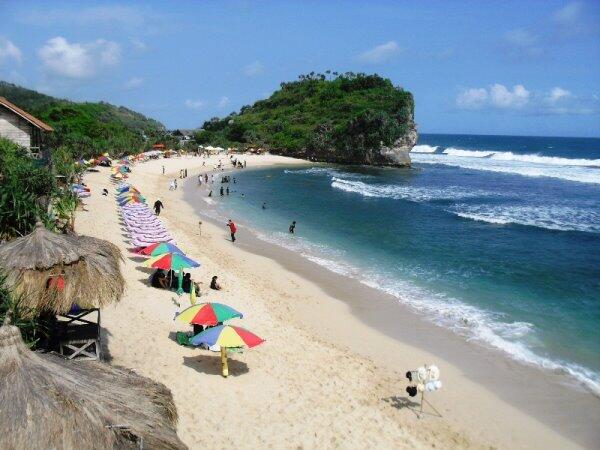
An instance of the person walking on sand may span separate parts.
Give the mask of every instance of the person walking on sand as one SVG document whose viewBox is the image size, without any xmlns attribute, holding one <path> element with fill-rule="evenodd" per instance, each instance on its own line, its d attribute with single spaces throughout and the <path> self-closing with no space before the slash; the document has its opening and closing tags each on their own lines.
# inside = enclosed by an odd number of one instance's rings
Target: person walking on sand
<svg viewBox="0 0 600 450">
<path fill-rule="evenodd" d="M 178 186 L 177 179 L 174 179 L 174 189 L 177 190 Z"/>
<path fill-rule="evenodd" d="M 201 186 L 202 184 L 202 176 L 200 173 L 197 178 L 198 180 L 198 185 Z"/>
<path fill-rule="evenodd" d="M 214 191 L 210 190 L 208 196 L 208 197 L 212 197 L 212 192 Z"/>
<path fill-rule="evenodd" d="M 164 207 L 160 199 L 157 199 L 154 204 L 154 207 L 155 213 L 158 217 L 159 216 L 161 211 Z"/>
<path fill-rule="evenodd" d="M 165 172 L 165 167 L 166 166 L 162 165 L 162 173 L 164 176 Z"/>
<path fill-rule="evenodd" d="M 236 238 L 235 237 L 236 231 L 237 233 L 237 228 L 234 222 L 230 219 L 229 220 L 227 226 L 228 226 L 230 230 L 231 238 L 232 242 L 235 242 Z"/>
<path fill-rule="evenodd" d="M 295 233 L 296 221 L 293 221 L 289 227 L 289 233 L 293 234 Z"/>
<path fill-rule="evenodd" d="M 169 184 L 169 190 L 173 190 L 175 189 L 175 185 L 174 181 L 171 181 Z"/>
</svg>

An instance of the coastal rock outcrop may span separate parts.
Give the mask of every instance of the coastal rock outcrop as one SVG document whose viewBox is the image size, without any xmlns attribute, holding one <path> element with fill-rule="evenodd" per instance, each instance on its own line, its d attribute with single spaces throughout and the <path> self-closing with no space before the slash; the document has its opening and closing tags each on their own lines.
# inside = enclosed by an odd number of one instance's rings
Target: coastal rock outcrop
<svg viewBox="0 0 600 450">
<path fill-rule="evenodd" d="M 379 157 L 371 164 L 384 166 L 401 167 L 409 167 L 411 164 L 410 152 L 416 143 L 418 138 L 418 134 L 415 124 L 413 123 L 408 132 L 395 141 L 393 145 L 388 147 L 382 146 L 379 152 Z"/>
<path fill-rule="evenodd" d="M 259 148 L 276 154 L 330 163 L 402 167 L 410 165 L 410 151 L 416 142 L 417 134 L 414 118 L 414 100 L 411 93 L 376 74 L 331 72 L 333 73 L 300 75 L 297 81 L 281 83 L 281 88 L 267 98 L 246 106 L 224 118 L 214 118 L 204 123 L 196 138 L 197 143 L 249 149 Z"/>
</svg>

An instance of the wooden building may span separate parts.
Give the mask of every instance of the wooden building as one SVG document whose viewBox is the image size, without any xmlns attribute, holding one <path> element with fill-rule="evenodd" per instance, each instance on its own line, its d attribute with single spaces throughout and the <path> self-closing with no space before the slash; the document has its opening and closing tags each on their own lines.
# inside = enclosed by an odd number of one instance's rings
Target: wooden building
<svg viewBox="0 0 600 450">
<path fill-rule="evenodd" d="M 23 147 L 29 149 L 32 153 L 37 155 L 46 159 L 50 158 L 49 152 L 46 145 L 48 134 L 53 132 L 53 128 L 10 102 L 5 97 L 0 97 L 0 136 L 8 139 Z"/>
</svg>

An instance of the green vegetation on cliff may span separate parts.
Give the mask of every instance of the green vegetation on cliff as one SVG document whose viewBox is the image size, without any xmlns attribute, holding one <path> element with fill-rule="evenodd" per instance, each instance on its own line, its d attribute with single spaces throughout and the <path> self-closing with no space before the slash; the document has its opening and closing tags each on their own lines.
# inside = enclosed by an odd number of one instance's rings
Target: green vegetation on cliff
<svg viewBox="0 0 600 450">
<path fill-rule="evenodd" d="M 64 147 L 76 158 L 95 156 L 107 151 L 113 154 L 133 153 L 147 148 L 164 137 L 165 129 L 161 123 L 129 109 L 102 102 L 96 103 L 78 103 L 52 97 L 5 82 L 0 81 L 0 95 L 52 126 L 56 130 L 52 135 L 50 144 L 52 148 Z"/>
<path fill-rule="evenodd" d="M 203 123 L 203 130 L 196 134 L 195 138 L 198 143 L 226 146 L 235 145 L 248 145 L 264 147 L 274 153 L 329 161 L 352 162 L 363 162 L 367 152 L 379 149 L 382 145 L 389 146 L 414 129 L 414 104 L 412 94 L 398 87 L 393 86 L 392 82 L 377 75 L 347 73 L 338 75 L 335 71 L 329 80 L 329 70 L 326 75 L 318 74 L 301 75 L 297 81 L 285 83 L 267 99 L 258 101 L 251 106 L 243 106 L 239 113 L 233 113 L 223 119 L 215 118 Z"/>
</svg>

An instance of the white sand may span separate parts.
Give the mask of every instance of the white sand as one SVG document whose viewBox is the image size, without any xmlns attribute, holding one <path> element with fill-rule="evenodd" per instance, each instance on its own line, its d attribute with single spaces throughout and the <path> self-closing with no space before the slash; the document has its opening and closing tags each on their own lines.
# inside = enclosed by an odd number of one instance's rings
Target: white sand
<svg viewBox="0 0 600 450">
<path fill-rule="evenodd" d="M 129 181 L 141 190 L 150 203 L 160 197 L 165 205 L 161 218 L 180 246 L 189 256 L 200 261 L 202 266 L 192 271 L 193 279 L 204 282 L 202 300 L 223 302 L 243 312 L 246 317 L 236 322 L 267 340 L 263 345 L 230 358 L 230 378 L 220 376 L 219 354 L 179 346 L 173 339 L 175 331 L 188 329 L 185 324 L 172 321 L 179 302 L 183 308 L 189 305 L 189 298 L 147 286 L 148 273 L 139 270 L 139 258 L 132 257 L 118 224 L 118 214 L 108 170 L 87 174 L 84 181 L 92 188 L 92 196 L 86 200 L 87 212 L 78 213 L 76 228 L 78 232 L 110 240 L 122 249 L 126 259 L 123 270 L 127 283 L 126 295 L 119 304 L 104 309 L 102 319 L 112 363 L 125 366 L 167 385 L 173 393 L 179 415 L 178 434 L 190 448 L 415 448 L 426 447 L 575 448 L 574 444 L 539 422 L 499 399 L 490 391 L 473 382 L 448 361 L 435 360 L 441 368 L 446 388 L 432 395 L 431 399 L 444 416 L 419 419 L 411 409 L 399 406 L 405 397 L 403 371 L 418 364 L 434 360 L 431 354 L 389 338 L 366 326 L 353 316 L 346 305 L 324 293 L 318 286 L 282 268 L 277 262 L 242 251 L 227 240 L 227 228 L 204 222 L 201 237 L 198 232 L 198 219 L 182 198 L 182 190 L 168 191 L 168 183 L 185 167 L 193 180 L 201 169 L 203 159 L 186 157 L 135 164 Z M 249 167 L 260 165 L 305 163 L 297 159 L 267 156 L 243 156 Z M 218 275 L 224 289 L 219 292 L 207 290 L 211 275 Z M 100 190 L 106 186 L 112 194 L 108 197 L 100 196 Z M 216 164 L 214 156 L 206 166 Z"/>
</svg>

